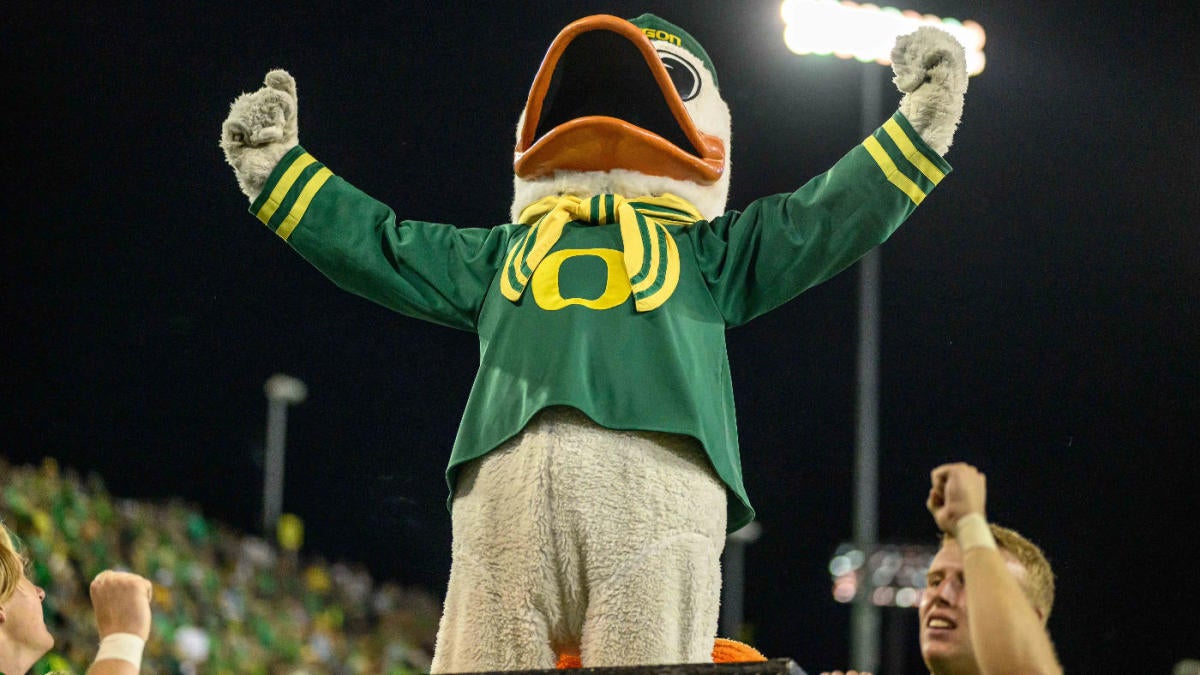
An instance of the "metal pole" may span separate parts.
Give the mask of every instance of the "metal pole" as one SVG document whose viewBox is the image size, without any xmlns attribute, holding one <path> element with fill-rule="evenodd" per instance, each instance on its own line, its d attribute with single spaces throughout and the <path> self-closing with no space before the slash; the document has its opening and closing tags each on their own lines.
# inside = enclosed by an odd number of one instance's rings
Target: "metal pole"
<svg viewBox="0 0 1200 675">
<path fill-rule="evenodd" d="M 869 557 L 878 538 L 878 429 L 879 389 L 880 255 L 877 247 L 859 261 L 859 297 L 858 318 L 859 338 L 857 354 L 857 406 L 855 444 L 855 469 L 853 531 L 855 545 Z M 871 601 L 873 587 L 869 574 L 865 576 L 852 606 L 850 667 L 860 671 L 878 672 L 880 660 L 880 610 Z M 881 122 L 883 69 L 874 64 L 865 64 L 863 68 L 861 107 L 861 128 L 863 137 L 872 133 Z"/>
<path fill-rule="evenodd" d="M 284 474 L 287 402 L 281 399 L 269 399 L 268 403 L 264 477 L 263 516 L 263 533 L 269 537 L 271 532 L 281 513 Z"/>
<path fill-rule="evenodd" d="M 882 671 L 890 675 L 905 675 L 906 665 L 906 649 L 909 627 L 913 625 L 911 616 L 906 608 L 891 607 L 884 610 L 884 620 L 887 639 L 887 667 Z"/>
<path fill-rule="evenodd" d="M 282 511 L 282 505 L 284 478 L 287 406 L 304 402 L 307 393 L 305 384 L 299 380 L 283 374 L 275 374 L 266 381 L 264 388 L 268 401 L 265 457 L 264 462 L 263 515 L 263 533 L 269 539 Z"/>
</svg>

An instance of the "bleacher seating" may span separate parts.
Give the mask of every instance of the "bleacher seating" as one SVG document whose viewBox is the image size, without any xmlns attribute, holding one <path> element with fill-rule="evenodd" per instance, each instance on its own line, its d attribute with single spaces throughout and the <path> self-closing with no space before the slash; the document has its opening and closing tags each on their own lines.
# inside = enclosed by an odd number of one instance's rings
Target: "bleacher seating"
<svg viewBox="0 0 1200 675">
<path fill-rule="evenodd" d="M 21 540 L 32 560 L 31 578 L 48 592 L 43 606 L 48 627 L 56 638 L 55 647 L 32 671 L 39 674 L 55 671 L 83 673 L 95 652 L 97 640 L 87 589 L 92 576 L 109 567 L 143 574 L 154 582 L 153 630 L 145 651 L 142 673 L 210 673 L 218 675 L 275 675 L 376 673 L 390 675 L 427 672 L 441 604 L 427 590 L 377 582 L 362 566 L 287 551 L 261 538 L 242 533 L 206 517 L 199 508 L 181 501 L 158 503 L 113 498 L 98 475 L 82 478 L 48 458 L 38 466 L 13 466 L 0 457 L 0 518 Z"/>
</svg>

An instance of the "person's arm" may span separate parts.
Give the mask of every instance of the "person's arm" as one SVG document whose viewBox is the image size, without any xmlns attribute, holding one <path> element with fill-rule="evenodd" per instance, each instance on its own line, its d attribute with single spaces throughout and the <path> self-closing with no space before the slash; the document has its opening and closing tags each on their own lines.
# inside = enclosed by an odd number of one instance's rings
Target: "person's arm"
<svg viewBox="0 0 1200 675">
<path fill-rule="evenodd" d="M 972 645 L 981 673 L 1021 673 L 1026 674 L 1063 673 L 1041 619 L 1010 570 L 1003 555 L 997 548 L 985 518 L 986 477 L 971 465 L 959 463 L 940 466 L 932 472 L 932 487 L 926 504 L 941 530 L 955 536 L 963 553 L 964 576 L 968 599 L 967 606 Z"/>
<path fill-rule="evenodd" d="M 151 621 L 151 601 L 152 585 L 148 580 L 138 575 L 124 572 L 104 571 L 95 578 L 89 588 L 101 643 L 96 659 L 87 671 L 87 675 L 134 675 L 140 671 L 142 649 L 149 636 Z"/>
</svg>

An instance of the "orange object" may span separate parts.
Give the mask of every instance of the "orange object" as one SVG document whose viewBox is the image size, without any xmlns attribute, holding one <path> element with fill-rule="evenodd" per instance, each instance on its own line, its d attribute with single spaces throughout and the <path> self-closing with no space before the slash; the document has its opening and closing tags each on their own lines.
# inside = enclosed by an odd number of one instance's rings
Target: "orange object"
<svg viewBox="0 0 1200 675">
<path fill-rule="evenodd" d="M 536 76 L 526 103 L 524 125 L 515 149 L 514 169 L 517 176 L 528 179 L 542 177 L 557 171 L 602 171 L 621 168 L 708 185 L 717 181 L 725 170 L 726 150 L 722 140 L 697 129 L 654 47 L 641 29 L 628 21 L 609 15 L 594 15 L 574 21 L 562 30 L 551 45 Z M 607 31 L 623 37 L 639 50 L 658 88 L 657 94 L 661 96 L 692 148 L 680 148 L 656 134 L 623 120 L 605 116 L 587 116 L 573 119 L 550 130 L 540 138 L 536 138 L 544 104 L 558 60 L 570 43 L 581 34 L 598 30 Z"/>
<path fill-rule="evenodd" d="M 763 654 L 750 645 L 737 641 L 718 637 L 715 641 L 713 652 L 713 663 L 763 662 L 768 660 Z"/>
<path fill-rule="evenodd" d="M 753 647 L 738 641 L 716 637 L 712 653 L 712 659 L 714 663 L 763 662 L 768 660 L 763 654 Z M 556 667 L 559 669 L 582 668 L 580 655 L 576 653 L 560 653 Z"/>
</svg>

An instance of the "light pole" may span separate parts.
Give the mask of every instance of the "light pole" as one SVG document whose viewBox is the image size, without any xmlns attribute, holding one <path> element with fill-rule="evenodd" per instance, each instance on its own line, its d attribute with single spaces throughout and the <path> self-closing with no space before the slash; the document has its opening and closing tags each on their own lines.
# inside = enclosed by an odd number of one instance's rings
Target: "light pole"
<svg viewBox="0 0 1200 675">
<path fill-rule="evenodd" d="M 858 263 L 859 300 L 858 311 L 858 345 L 856 359 L 856 405 L 853 537 L 862 550 L 872 550 L 878 542 L 878 431 L 879 385 L 880 280 L 881 268 L 880 253 L 877 247 L 870 250 Z M 879 671 L 880 609 L 870 601 L 870 584 L 869 580 L 852 604 L 850 666 L 866 673 Z M 881 121 L 881 103 L 882 69 L 869 67 L 863 69 L 861 137 L 869 136 Z"/>
<path fill-rule="evenodd" d="M 913 32 L 919 25 L 934 25 L 952 34 L 965 47 L 968 73 L 973 76 L 983 70 L 985 33 L 978 23 L 919 14 L 915 11 L 829 0 L 783 0 L 780 13 L 787 25 L 784 36 L 786 46 L 797 54 L 829 54 L 885 65 L 890 64 L 890 52 L 897 36 Z M 858 348 L 856 358 L 856 408 L 853 516 L 853 547 L 869 557 L 878 546 L 878 479 L 880 284 L 881 266 L 879 248 L 872 249 L 859 262 Z M 866 574 L 854 590 L 851 618 L 850 666 L 856 670 L 874 672 L 880 669 L 880 610 L 874 599 L 873 574 Z M 883 70 L 868 65 L 863 68 L 860 137 L 869 136 L 882 121 L 882 100 Z"/>
<path fill-rule="evenodd" d="M 269 537 L 281 514 L 283 492 L 287 406 L 302 403 L 307 395 L 306 385 L 301 381 L 288 375 L 276 373 L 264 383 L 264 391 L 268 400 L 264 473 L 263 514 L 263 534 Z"/>
</svg>

